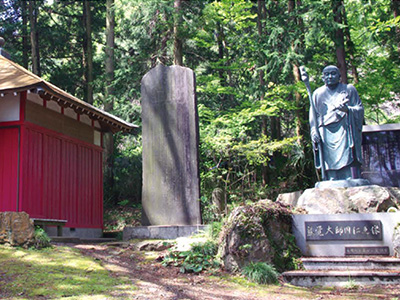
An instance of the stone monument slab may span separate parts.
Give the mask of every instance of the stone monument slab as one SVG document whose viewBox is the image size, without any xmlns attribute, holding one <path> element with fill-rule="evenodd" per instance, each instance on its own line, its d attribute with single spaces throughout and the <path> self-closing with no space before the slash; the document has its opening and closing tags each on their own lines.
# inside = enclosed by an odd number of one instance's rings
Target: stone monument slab
<svg viewBox="0 0 400 300">
<path fill-rule="evenodd" d="M 344 214 L 327 215 L 323 214 L 293 215 L 293 231 L 296 238 L 296 242 L 303 255 L 315 257 L 329 257 L 355 255 L 394 255 L 393 237 L 393 233 L 400 220 L 400 212 L 394 213 Z"/>
<path fill-rule="evenodd" d="M 363 155 L 364 163 L 362 169 L 362 174 L 363 178 L 366 178 L 373 184 L 384 186 L 396 187 L 400 187 L 400 124 L 386 124 L 382 125 L 363 125 Z"/>
<path fill-rule="evenodd" d="M 143 166 L 143 181 L 142 200 L 143 210 L 142 225 L 188 225 L 201 224 L 200 203 L 200 184 L 198 164 L 198 119 L 195 89 L 195 76 L 192 70 L 179 66 L 168 66 L 158 65 L 144 76 L 141 83 L 142 107 Z"/>
</svg>

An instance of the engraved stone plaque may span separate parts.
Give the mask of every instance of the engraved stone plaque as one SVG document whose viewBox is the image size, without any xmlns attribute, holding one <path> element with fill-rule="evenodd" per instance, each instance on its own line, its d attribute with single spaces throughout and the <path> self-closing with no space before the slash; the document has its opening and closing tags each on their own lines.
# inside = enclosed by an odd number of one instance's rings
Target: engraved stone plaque
<svg viewBox="0 0 400 300">
<path fill-rule="evenodd" d="M 381 221 L 375 220 L 361 220 L 359 221 L 327 221 L 305 222 L 305 226 L 306 240 L 309 241 L 350 240 L 382 240 L 382 225 Z"/>
<path fill-rule="evenodd" d="M 368 255 L 378 255 L 389 256 L 390 254 L 389 247 L 385 246 L 381 246 L 383 247 L 345 247 L 345 254 L 346 256 L 357 255 L 363 255 L 361 256 Z"/>
</svg>

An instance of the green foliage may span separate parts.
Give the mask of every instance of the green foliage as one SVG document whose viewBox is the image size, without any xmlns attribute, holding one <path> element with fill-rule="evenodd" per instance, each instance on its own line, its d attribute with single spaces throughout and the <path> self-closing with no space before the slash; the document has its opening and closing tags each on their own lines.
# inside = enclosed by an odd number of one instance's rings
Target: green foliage
<svg viewBox="0 0 400 300">
<path fill-rule="evenodd" d="M 219 268 L 220 264 L 216 257 L 218 246 L 216 242 L 209 240 L 204 242 L 200 243 L 193 244 L 190 250 L 186 251 L 179 251 L 169 250 L 169 252 L 164 258 L 162 262 L 163 266 L 171 266 L 180 267 L 180 273 L 199 273 L 203 271 L 212 271 Z"/>
<path fill-rule="evenodd" d="M 116 19 L 115 36 L 115 68 L 114 81 L 110 84 L 115 93 L 106 99 L 105 92 L 107 82 L 104 70 L 106 37 L 105 32 L 106 1 L 91 1 L 94 63 L 94 91 L 95 105 L 101 108 L 112 102 L 114 107 L 112 113 L 140 126 L 141 102 L 140 80 L 156 63 L 173 64 L 174 28 L 183 44 L 183 64 L 195 71 L 200 122 L 200 163 L 203 213 L 204 220 L 211 223 L 215 218 L 212 213 L 211 195 L 213 188 L 220 187 L 227 191 L 228 204 L 233 205 L 250 200 L 275 197 L 278 193 L 308 188 L 315 180 L 307 122 L 308 101 L 303 84 L 294 77 L 293 66 L 306 65 L 313 90 L 323 84 L 319 74 L 326 64 L 336 64 L 336 51 L 335 34 L 338 27 L 349 32 L 345 46 L 348 70 L 353 66 L 358 70 L 359 83 L 354 82 L 355 74 L 348 72 L 350 82 L 355 84 L 364 103 L 367 123 L 387 123 L 400 121 L 396 105 L 399 98 L 399 38 L 397 33 L 400 25 L 399 17 L 393 18 L 392 0 L 367 1 L 359 0 L 343 0 L 347 24 L 338 24 L 333 20 L 332 1 L 296 1 L 292 11 L 288 11 L 288 3 L 284 1 L 225 0 L 221 1 L 201 0 L 182 1 L 181 10 L 175 10 L 173 0 L 115 0 L 113 10 Z M 38 27 L 41 62 L 43 77 L 78 97 L 83 98 L 83 48 L 85 32 L 82 22 L 83 1 L 34 1 L 38 7 Z M 114 185 L 105 187 L 105 206 L 114 205 L 123 199 L 138 203 L 141 197 L 141 132 L 134 132 L 131 136 L 119 134 L 115 140 L 114 163 Z M 23 56 L 22 37 L 29 36 L 29 23 L 24 27 L 22 20 L 24 0 L 0 1 L 0 33 L 7 41 L 6 48 L 21 65 Z M 297 91 L 302 97 L 294 97 Z"/>
<path fill-rule="evenodd" d="M 35 228 L 34 237 L 34 242 L 33 247 L 37 249 L 49 248 L 52 247 L 51 242 L 51 240 L 47 234 L 42 228 L 38 227 Z"/>
<path fill-rule="evenodd" d="M 211 240 L 218 241 L 219 239 L 219 237 L 223 227 L 223 221 L 219 222 L 213 222 L 209 224 L 209 232 Z"/>
<path fill-rule="evenodd" d="M 138 204 L 133 205 L 127 200 L 120 201 L 129 204 L 105 208 L 104 215 L 104 231 L 122 231 L 125 226 L 129 225 L 133 226 L 137 226 L 141 224 L 141 206 L 142 205 Z"/>
<path fill-rule="evenodd" d="M 142 171 L 142 166 L 141 157 L 142 153 L 141 140 L 141 136 L 125 135 L 120 134 L 116 136 L 114 152 L 114 176 L 113 187 L 105 186 L 105 207 L 111 207 L 120 201 L 124 201 L 125 206 L 133 203 L 137 204 L 141 203 Z"/>
<path fill-rule="evenodd" d="M 216 221 L 217 217 L 214 212 L 215 210 L 215 205 L 213 205 L 209 199 L 205 196 L 201 196 L 200 200 L 201 204 L 201 206 L 202 220 L 204 224 L 209 224 L 215 221 Z"/>
<path fill-rule="evenodd" d="M 242 271 L 243 276 L 244 275 L 250 280 L 259 284 L 277 284 L 278 282 L 278 278 L 279 274 L 275 269 L 274 267 L 264 262 L 251 262 L 245 266 Z"/>
</svg>

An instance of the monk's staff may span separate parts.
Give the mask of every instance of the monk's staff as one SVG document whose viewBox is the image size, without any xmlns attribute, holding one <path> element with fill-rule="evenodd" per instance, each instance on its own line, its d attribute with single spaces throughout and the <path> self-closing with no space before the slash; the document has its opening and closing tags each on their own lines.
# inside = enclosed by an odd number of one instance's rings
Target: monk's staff
<svg viewBox="0 0 400 300">
<path fill-rule="evenodd" d="M 319 138 L 319 142 L 317 143 L 318 147 L 318 149 L 314 149 L 314 151 L 317 150 L 318 152 L 320 162 L 321 170 L 322 180 L 326 180 L 326 176 L 322 146 L 322 141 L 318 128 L 318 121 L 314 104 L 312 98 L 312 93 L 309 81 L 309 78 L 304 66 L 301 66 L 300 69 L 301 78 L 304 83 L 306 87 L 309 98 L 310 103 L 310 107 L 313 118 L 315 121 L 315 131 Z"/>
</svg>

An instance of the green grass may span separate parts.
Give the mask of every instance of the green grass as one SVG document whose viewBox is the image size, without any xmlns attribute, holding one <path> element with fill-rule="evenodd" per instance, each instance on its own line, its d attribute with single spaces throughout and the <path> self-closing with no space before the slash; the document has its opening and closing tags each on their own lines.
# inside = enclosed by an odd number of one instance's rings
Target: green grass
<svg viewBox="0 0 400 300">
<path fill-rule="evenodd" d="M 115 278 L 111 276 L 107 270 L 103 268 L 99 262 L 83 256 L 77 251 L 71 248 L 63 247 L 57 247 L 40 250 L 28 250 L 3 246 L 0 246 L 0 299 L 32 299 L 37 297 L 78 299 L 109 299 L 112 297 L 133 292 L 135 288 L 126 278 Z"/>
<path fill-rule="evenodd" d="M 242 273 L 244 275 L 250 280 L 257 283 L 262 284 L 277 284 L 278 282 L 278 278 L 279 274 L 278 273 L 273 266 L 268 264 L 264 262 L 251 262 L 243 268 Z"/>
</svg>

